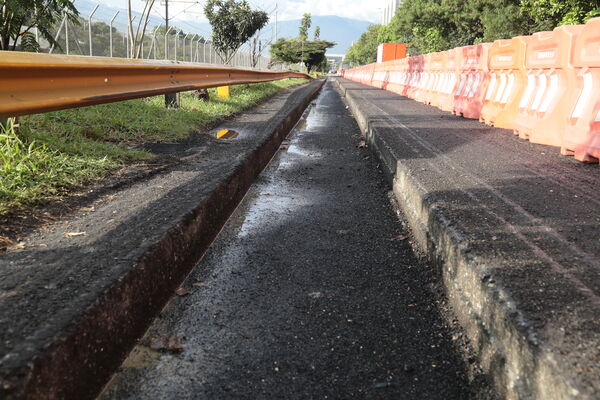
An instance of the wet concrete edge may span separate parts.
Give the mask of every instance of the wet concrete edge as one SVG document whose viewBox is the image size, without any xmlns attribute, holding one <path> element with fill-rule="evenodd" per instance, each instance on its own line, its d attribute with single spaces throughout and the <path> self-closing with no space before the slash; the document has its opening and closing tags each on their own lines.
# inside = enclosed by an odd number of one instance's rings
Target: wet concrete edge
<svg viewBox="0 0 600 400">
<path fill-rule="evenodd" d="M 467 334 L 484 370 L 492 377 L 496 391 L 503 398 L 544 398 L 567 399 L 575 397 L 592 399 L 594 395 L 565 377 L 555 357 L 535 339 L 535 334 L 525 322 L 523 315 L 497 286 L 487 283 L 495 281 L 486 267 L 484 259 L 476 259 L 470 255 L 467 241 L 452 227 L 453 223 L 438 209 L 428 203 L 426 191 L 402 161 L 396 158 L 383 137 L 379 135 L 377 127 L 370 124 L 368 114 L 362 110 L 360 100 L 355 98 L 352 91 L 347 91 L 342 80 L 338 78 L 336 82 L 339 90 L 356 119 L 371 150 L 381 163 L 398 202 L 409 223 L 419 248 L 438 270 L 443 280 L 445 290 L 457 318 Z"/>
<path fill-rule="evenodd" d="M 244 196 L 255 179 L 269 162 L 285 138 L 324 84 L 324 80 L 313 84 L 314 88 L 302 99 L 290 113 L 284 116 L 268 138 L 247 158 L 241 161 L 231 175 L 224 177 L 208 197 L 203 199 L 160 239 L 150 249 L 128 272 L 119 282 L 102 296 L 69 327 L 69 332 L 59 339 L 59 343 L 51 347 L 34 359 L 28 374 L 20 379 L 22 386 L 11 393 L 9 399 L 84 399 L 96 396 L 137 341 L 207 249 Z M 171 268 L 166 269 L 167 263 Z"/>
</svg>

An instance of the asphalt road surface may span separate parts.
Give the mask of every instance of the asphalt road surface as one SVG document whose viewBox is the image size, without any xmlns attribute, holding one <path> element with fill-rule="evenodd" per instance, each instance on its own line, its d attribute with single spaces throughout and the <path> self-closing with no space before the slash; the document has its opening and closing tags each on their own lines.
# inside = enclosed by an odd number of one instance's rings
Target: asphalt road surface
<svg viewBox="0 0 600 400">
<path fill-rule="evenodd" d="M 410 232 L 405 228 L 388 196 L 389 187 L 368 149 L 362 147 L 359 129 L 336 91 L 329 82 L 229 220 L 223 231 L 101 395 L 102 399 L 343 399 L 347 398 L 386 399 L 492 399 L 486 377 L 477 374 L 474 360 L 464 356 L 461 331 L 444 317 L 446 312 L 437 273 L 412 252 Z"/>
</svg>

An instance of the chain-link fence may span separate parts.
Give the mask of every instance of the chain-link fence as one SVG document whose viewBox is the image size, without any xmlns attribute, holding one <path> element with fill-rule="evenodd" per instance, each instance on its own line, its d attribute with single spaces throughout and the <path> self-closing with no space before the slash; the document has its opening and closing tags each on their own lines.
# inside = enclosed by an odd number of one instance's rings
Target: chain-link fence
<svg viewBox="0 0 600 400">
<path fill-rule="evenodd" d="M 165 26 L 157 25 L 148 30 L 137 53 L 131 47 L 131 41 L 127 26 L 127 19 L 122 16 L 118 21 L 119 11 L 106 21 L 91 18 L 101 6 L 97 5 L 88 18 L 79 18 L 77 23 L 71 22 L 66 16 L 56 25 L 54 38 L 58 45 L 52 47 L 46 40 L 36 37 L 41 46 L 42 51 L 55 54 L 149 59 L 166 60 L 223 65 L 221 57 L 209 40 L 199 34 L 193 33 L 185 33 L 182 29 L 172 26 L 165 30 Z M 260 53 L 267 48 L 260 45 L 253 47 L 248 43 L 244 44 L 238 51 L 230 62 L 230 66 L 263 69 L 270 69 L 270 59 Z M 273 68 L 282 69 L 279 65 Z"/>
</svg>

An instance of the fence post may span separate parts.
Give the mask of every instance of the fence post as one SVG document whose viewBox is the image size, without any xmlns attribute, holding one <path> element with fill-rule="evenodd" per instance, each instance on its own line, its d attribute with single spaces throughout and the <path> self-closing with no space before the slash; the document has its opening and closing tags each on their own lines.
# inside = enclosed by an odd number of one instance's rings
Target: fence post
<svg viewBox="0 0 600 400">
<path fill-rule="evenodd" d="M 178 45 L 178 39 L 180 34 L 182 30 L 180 28 L 180 30 L 176 32 L 175 36 L 174 51 L 174 61 L 177 61 L 178 57 L 177 53 L 179 52 L 177 51 Z"/>
<path fill-rule="evenodd" d="M 109 35 L 110 47 L 110 56 L 112 59 L 113 55 L 113 31 L 112 33 L 113 27 L 113 23 L 116 18 L 120 12 L 121 11 L 117 11 L 114 15 L 110 21 L 109 27 L 110 27 Z"/>
<path fill-rule="evenodd" d="M 99 4 L 97 4 L 94 8 L 92 12 L 90 14 L 88 18 L 88 22 L 89 42 L 89 53 L 91 57 L 93 55 L 92 46 L 92 27 L 91 20 L 92 18 L 99 6 Z"/>
<path fill-rule="evenodd" d="M 68 26 L 69 22 L 65 15 L 65 42 L 66 54 L 69 55 L 69 39 Z M 77 41 L 77 38 L 76 39 Z"/>
<path fill-rule="evenodd" d="M 60 25 L 54 38 L 54 41 L 58 41 L 62 29 L 67 17 L 66 13 L 65 13 Z M 53 44 L 50 49 L 48 53 L 52 54 L 55 46 Z"/>
</svg>

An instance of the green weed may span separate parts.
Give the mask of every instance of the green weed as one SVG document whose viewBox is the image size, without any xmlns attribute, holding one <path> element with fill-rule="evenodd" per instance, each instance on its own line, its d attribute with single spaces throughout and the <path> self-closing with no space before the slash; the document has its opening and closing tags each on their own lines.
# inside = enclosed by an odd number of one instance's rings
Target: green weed
<svg viewBox="0 0 600 400">
<path fill-rule="evenodd" d="M 183 139 L 193 131 L 205 127 L 250 107 L 283 89 L 304 82 L 300 78 L 259 84 L 232 86 L 230 99 L 217 99 L 215 89 L 209 89 L 211 100 L 207 102 L 197 99 L 190 93 L 181 93 L 181 109 L 165 109 L 164 96 L 159 96 L 21 117 L 18 135 L 12 125 L 0 130 L 0 215 L 42 203 L 62 192 L 85 184 L 104 175 L 110 171 L 132 162 L 151 159 L 154 155 L 132 147 L 149 142 L 169 142 Z"/>
</svg>

